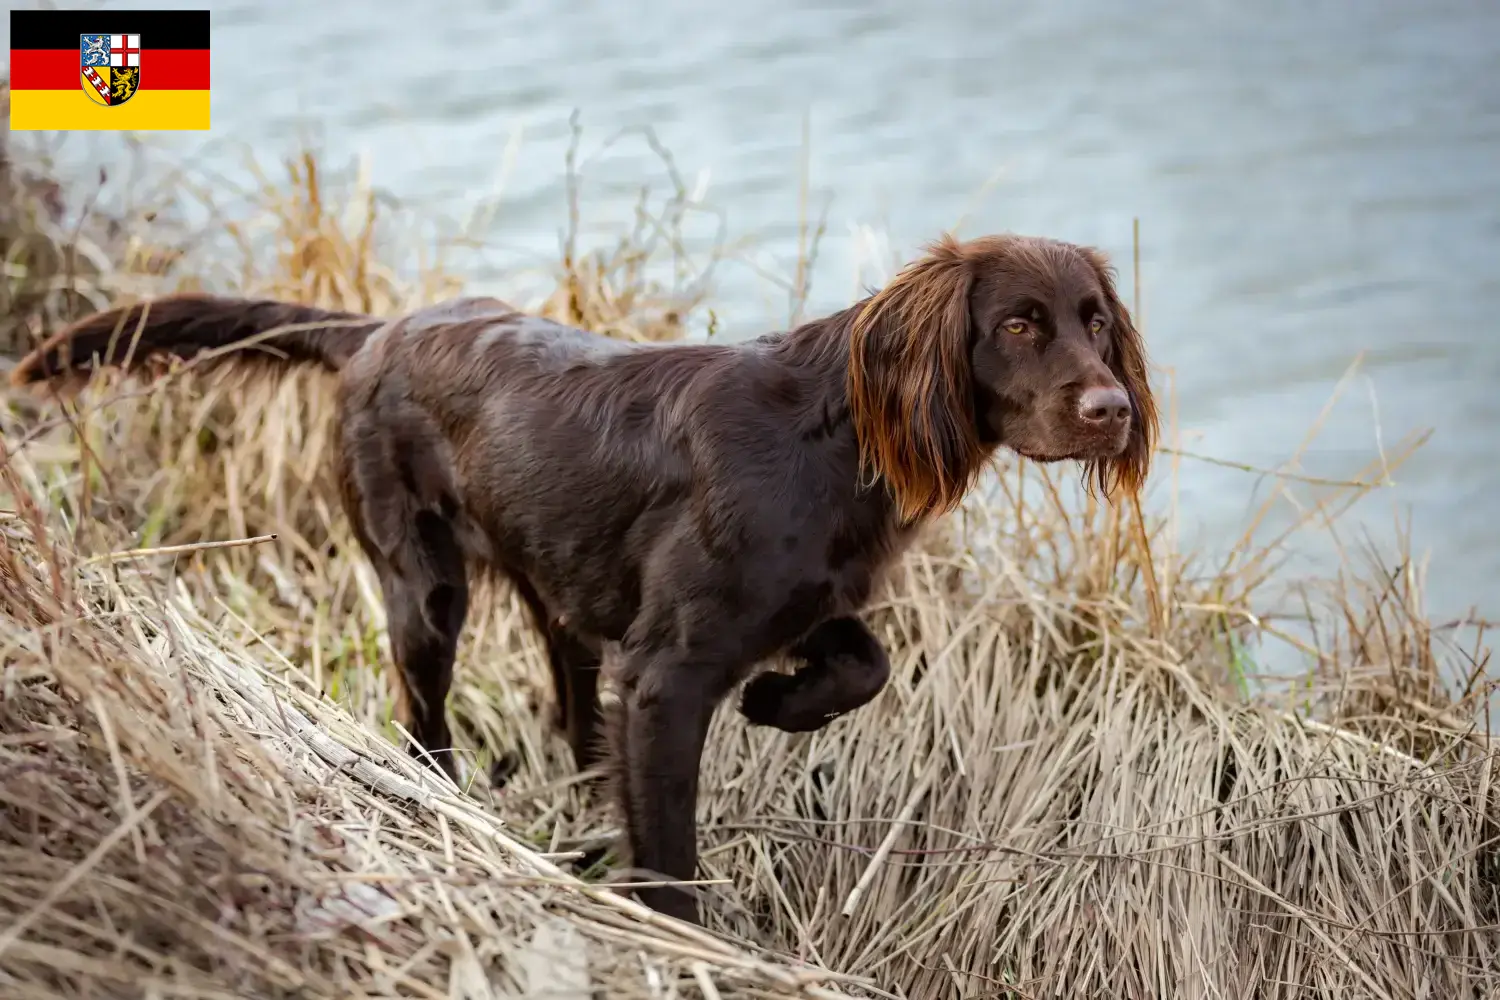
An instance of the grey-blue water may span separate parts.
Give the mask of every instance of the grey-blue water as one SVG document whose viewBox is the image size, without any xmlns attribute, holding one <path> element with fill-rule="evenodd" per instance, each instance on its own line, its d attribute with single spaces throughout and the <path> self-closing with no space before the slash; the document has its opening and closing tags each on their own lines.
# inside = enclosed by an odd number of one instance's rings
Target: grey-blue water
<svg viewBox="0 0 1500 1000">
<path fill-rule="evenodd" d="M 1346 539 L 1392 543 L 1397 522 L 1410 517 L 1416 550 L 1427 555 L 1430 610 L 1441 617 L 1491 610 L 1500 557 L 1494 502 L 1500 483 L 1500 4 L 1483 0 L 1270 0 L 1256 4 L 1218 0 L 956 0 L 814 3 L 573 0 L 569 3 L 222 0 L 213 5 L 213 132 L 149 139 L 204 169 L 242 178 L 247 145 L 269 166 L 310 134 L 338 164 L 367 151 L 376 184 L 451 216 L 493 193 L 517 127 L 523 136 L 478 273 L 481 282 L 554 254 L 565 217 L 562 170 L 570 110 L 581 109 L 586 149 L 627 125 L 652 125 L 691 184 L 706 174 L 708 202 L 726 213 L 730 235 L 755 237 L 770 267 L 795 257 L 804 113 L 814 196 L 832 192 L 828 232 L 814 276 L 811 312 L 841 307 L 853 296 L 858 227 L 874 227 L 902 258 L 967 214 L 964 234 L 1008 228 L 1094 243 L 1114 254 L 1129 291 L 1132 218 L 1141 219 L 1145 324 L 1154 362 L 1174 371 L 1182 449 L 1263 468 L 1290 458 L 1360 351 L 1365 360 L 1302 460 L 1304 475 L 1349 478 L 1408 431 L 1432 428 L 1429 444 L 1346 521 Z M 1184 538 L 1227 547 L 1245 528 L 1254 476 L 1184 458 L 1177 490 Z M 735 336 L 784 323 L 786 296 L 746 268 L 723 270 L 715 305 Z M 587 211 L 625 220 L 637 184 L 662 177 L 643 144 L 634 141 L 594 170 Z M 1296 573 L 1329 569 L 1331 546 L 1313 534 Z M 1161 465 L 1151 499 L 1171 501 L 1171 469 Z M 1262 535 L 1292 517 L 1284 501 Z"/>
</svg>

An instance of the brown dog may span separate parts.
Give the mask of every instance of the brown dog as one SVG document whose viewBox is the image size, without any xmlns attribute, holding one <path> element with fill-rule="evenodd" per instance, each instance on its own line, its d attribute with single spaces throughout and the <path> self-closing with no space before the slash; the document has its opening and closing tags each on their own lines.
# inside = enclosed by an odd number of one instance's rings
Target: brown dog
<svg viewBox="0 0 1500 1000">
<path fill-rule="evenodd" d="M 602 656 L 621 685 L 622 709 L 608 727 L 632 863 L 676 881 L 695 877 L 698 766 L 713 709 L 757 663 L 783 651 L 806 664 L 794 674 L 764 673 L 745 686 L 739 710 L 752 722 L 794 732 L 811 731 L 873 699 L 887 680 L 887 655 L 856 615 L 918 524 L 955 507 L 1000 445 L 1038 461 L 1077 460 L 1102 491 L 1138 489 L 1147 472 L 1158 427 L 1144 350 L 1101 254 L 1037 237 L 993 236 L 962 244 L 945 237 L 880 292 L 839 313 L 786 332 L 735 345 L 632 345 L 527 316 L 494 299 L 465 299 L 384 320 L 271 301 L 183 295 L 97 314 L 75 323 L 23 360 L 12 377 L 19 385 L 160 356 L 193 357 L 205 349 L 228 348 L 221 362 L 319 363 L 340 374 L 338 478 L 346 513 L 381 582 L 402 694 L 401 716 L 421 748 L 439 755 L 451 745 L 444 707 L 473 570 L 500 573 L 521 593 L 547 643 L 563 725 L 580 768 L 595 761 L 596 685 Z M 648 906 L 685 919 L 697 918 L 692 894 L 671 886 L 640 891 Z M 253 335 L 274 357 L 237 344 Z"/>
</svg>

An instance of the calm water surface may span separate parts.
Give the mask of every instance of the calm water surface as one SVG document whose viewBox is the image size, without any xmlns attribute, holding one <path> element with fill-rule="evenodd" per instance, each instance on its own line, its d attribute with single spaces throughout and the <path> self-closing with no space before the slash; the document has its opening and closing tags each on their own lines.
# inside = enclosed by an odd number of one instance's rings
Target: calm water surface
<svg viewBox="0 0 1500 1000">
<path fill-rule="evenodd" d="M 580 109 L 588 146 L 629 125 L 652 125 L 690 182 L 706 174 L 708 202 L 725 211 L 730 235 L 755 237 L 770 268 L 795 259 L 804 113 L 810 119 L 812 187 L 833 194 L 810 310 L 838 309 L 853 296 L 860 227 L 875 227 L 902 258 L 967 214 L 964 233 L 1013 229 L 1096 243 L 1114 254 L 1130 284 L 1131 218 L 1141 218 L 1144 315 L 1154 361 L 1174 371 L 1183 448 L 1235 463 L 1273 467 L 1292 455 L 1360 351 L 1364 364 L 1302 460 L 1305 475 L 1349 478 L 1408 431 L 1433 428 L 1431 442 L 1347 522 L 1350 542 L 1363 532 L 1387 546 L 1409 516 L 1417 551 L 1428 553 L 1431 609 L 1442 616 L 1492 610 L 1500 559 L 1492 502 L 1500 490 L 1500 269 L 1500 5 L 1482 0 L 1274 0 L 1253 5 L 1222 0 L 1081 0 L 788 3 L 747 0 L 722 6 L 686 0 L 457 2 L 226 0 L 213 4 L 214 132 L 164 141 L 227 178 L 242 177 L 247 144 L 268 164 L 310 135 L 340 163 L 367 151 L 376 184 L 442 212 L 459 213 L 505 184 L 505 197 L 475 272 L 481 283 L 554 254 L 565 215 L 561 174 L 571 109 Z M 1244 530 L 1255 476 L 1185 458 L 1177 485 L 1185 537 L 1222 547 Z M 732 335 L 745 336 L 785 321 L 786 296 L 745 268 L 721 271 L 716 304 Z M 595 171 L 587 212 L 626 219 L 638 184 L 662 175 L 640 142 L 628 144 Z M 1329 544 L 1310 536 L 1301 568 L 1328 568 Z M 524 140 L 507 177 L 503 171 L 507 145 L 519 126 Z M 1153 501 L 1170 502 L 1171 477 L 1161 475 Z M 1262 534 L 1287 521 L 1286 503 Z"/>
</svg>

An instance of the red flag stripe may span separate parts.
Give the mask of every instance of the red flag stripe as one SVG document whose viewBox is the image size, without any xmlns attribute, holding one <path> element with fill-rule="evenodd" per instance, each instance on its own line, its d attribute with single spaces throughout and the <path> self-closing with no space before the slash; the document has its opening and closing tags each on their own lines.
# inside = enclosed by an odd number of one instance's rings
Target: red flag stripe
<svg viewBox="0 0 1500 1000">
<path fill-rule="evenodd" d="M 81 66 L 79 49 L 11 49 L 11 77 L 10 86 L 12 90 L 71 90 L 81 87 Z M 142 71 L 139 90 L 210 90 L 210 50 L 147 49 L 142 52 Z"/>
</svg>

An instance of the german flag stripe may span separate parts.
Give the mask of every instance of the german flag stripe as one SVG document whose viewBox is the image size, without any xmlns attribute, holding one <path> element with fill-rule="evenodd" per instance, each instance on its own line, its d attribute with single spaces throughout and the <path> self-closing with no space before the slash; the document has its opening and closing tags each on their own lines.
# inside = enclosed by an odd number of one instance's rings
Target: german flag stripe
<svg viewBox="0 0 1500 1000">
<path fill-rule="evenodd" d="M 15 131 L 115 131 L 130 130 L 155 131 L 206 130 L 210 128 L 211 92 L 202 90 L 141 91 L 120 105 L 108 107 L 98 103 L 83 92 L 80 84 L 70 92 L 57 90 L 16 91 L 11 95 L 10 128 Z"/>
<path fill-rule="evenodd" d="M 140 92 L 159 90 L 210 90 L 210 52 L 205 49 L 168 49 L 146 48 L 144 40 L 142 44 Z M 13 90 L 74 90 L 78 88 L 81 69 L 79 49 L 75 47 L 67 50 L 55 49 L 14 50 L 11 55 L 11 86 Z"/>
<path fill-rule="evenodd" d="M 120 34 L 140 34 L 143 50 L 208 50 L 210 46 L 210 15 L 208 10 L 168 11 L 102 10 L 98 11 L 11 10 L 11 48 L 13 53 L 24 50 L 71 50 L 77 59 L 81 35 L 101 33 Z"/>
</svg>

